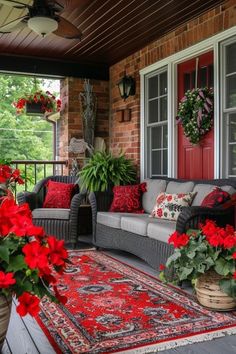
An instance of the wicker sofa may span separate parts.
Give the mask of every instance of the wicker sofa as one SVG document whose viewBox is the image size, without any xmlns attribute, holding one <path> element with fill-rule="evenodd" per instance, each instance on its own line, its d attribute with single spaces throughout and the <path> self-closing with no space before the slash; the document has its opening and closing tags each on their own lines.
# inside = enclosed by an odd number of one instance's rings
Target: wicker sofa
<svg viewBox="0 0 236 354">
<path fill-rule="evenodd" d="M 146 180 L 147 186 L 147 192 L 143 193 L 142 204 L 146 214 L 140 214 L 116 213 L 108 211 L 110 207 L 113 197 L 112 192 L 104 192 L 90 193 L 89 198 L 92 209 L 93 231 L 93 242 L 96 247 L 101 248 L 106 248 L 123 250 L 131 253 L 141 258 L 154 268 L 157 269 L 161 263 L 165 263 L 166 260 L 173 251 L 173 247 L 168 244 L 168 238 L 170 234 L 176 230 L 181 233 L 185 232 L 188 228 L 197 228 L 200 222 L 206 219 L 215 219 L 220 227 L 229 224 L 234 225 L 234 200 L 236 189 L 236 179 L 230 179 L 202 180 L 189 181 L 170 178 L 163 178 L 161 179 L 152 179 Z M 185 207 L 178 217 L 177 222 L 162 219 L 150 218 L 149 216 L 151 212 L 158 194 L 165 191 L 167 193 L 187 193 L 193 191 L 197 193 L 190 207 Z M 215 186 L 219 186 L 233 196 L 232 200 L 218 207 L 212 208 L 200 207 L 201 203 L 204 198 Z"/>
</svg>

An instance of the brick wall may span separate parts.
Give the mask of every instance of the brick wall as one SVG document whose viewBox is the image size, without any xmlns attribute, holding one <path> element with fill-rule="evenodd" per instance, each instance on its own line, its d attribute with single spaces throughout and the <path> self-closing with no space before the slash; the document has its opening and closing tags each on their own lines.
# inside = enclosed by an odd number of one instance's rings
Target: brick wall
<svg viewBox="0 0 236 354">
<path fill-rule="evenodd" d="M 226 29 L 236 25 L 236 0 L 228 0 L 222 5 L 184 24 L 166 35 L 143 48 L 125 59 L 114 65 L 110 68 L 111 96 L 111 111 L 110 134 L 110 148 L 112 152 L 116 153 L 122 149 L 128 157 L 134 160 L 139 168 L 140 161 L 140 85 L 139 70 L 160 60 L 197 43 Z M 117 83 L 124 76 L 125 70 L 127 75 L 134 77 L 136 81 L 136 95 L 128 98 L 125 102 L 120 98 Z M 117 110 L 129 107 L 132 110 L 131 121 L 119 123 Z"/>
<path fill-rule="evenodd" d="M 60 159 L 67 159 L 68 155 L 67 149 L 70 139 L 74 137 L 81 139 L 83 138 L 83 133 L 82 120 L 80 112 L 80 104 L 79 97 L 80 93 L 84 91 L 84 80 L 79 78 L 66 78 L 61 81 L 61 90 L 62 108 L 60 122 L 60 131 L 59 154 Z M 93 91 L 97 97 L 97 113 L 95 131 L 95 135 L 104 138 L 108 147 L 109 139 L 109 82 L 97 80 L 90 80 L 90 82 L 93 87 Z M 74 157 L 70 153 L 68 157 Z"/>
</svg>

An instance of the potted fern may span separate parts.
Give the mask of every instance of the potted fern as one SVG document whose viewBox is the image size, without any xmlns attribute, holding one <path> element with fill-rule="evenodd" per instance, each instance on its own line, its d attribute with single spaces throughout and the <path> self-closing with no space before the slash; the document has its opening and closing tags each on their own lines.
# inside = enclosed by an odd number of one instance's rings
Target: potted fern
<svg viewBox="0 0 236 354">
<path fill-rule="evenodd" d="M 104 192 L 111 189 L 114 185 L 122 185 L 131 184 L 136 181 L 136 171 L 134 166 L 131 160 L 126 158 L 124 154 L 120 154 L 119 156 L 115 157 L 110 153 L 102 152 L 98 152 L 93 154 L 86 165 L 82 169 L 79 173 L 82 180 L 82 187 L 85 187 L 88 191 L 97 192 L 99 191 Z"/>
</svg>

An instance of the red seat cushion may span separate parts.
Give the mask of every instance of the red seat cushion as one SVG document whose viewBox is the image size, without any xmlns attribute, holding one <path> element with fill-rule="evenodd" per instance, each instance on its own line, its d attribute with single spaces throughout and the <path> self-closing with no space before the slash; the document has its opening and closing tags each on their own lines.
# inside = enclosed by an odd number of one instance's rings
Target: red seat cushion
<svg viewBox="0 0 236 354">
<path fill-rule="evenodd" d="M 216 207 L 224 203 L 229 200 L 230 200 L 230 194 L 227 192 L 218 187 L 215 187 L 213 191 L 208 194 L 203 200 L 201 206 L 207 207 L 211 208 Z"/>
<path fill-rule="evenodd" d="M 71 200 L 74 194 L 75 190 L 75 185 L 70 183 L 55 182 L 50 180 L 49 180 L 47 184 L 47 191 L 45 199 L 43 204 L 43 208 L 62 208 L 69 209 L 70 207 Z"/>
<path fill-rule="evenodd" d="M 144 213 L 144 209 L 143 211 L 142 206 L 141 199 L 142 193 L 146 191 L 146 183 L 136 184 L 138 185 L 117 186 L 113 187 L 114 198 L 113 199 L 112 204 L 109 211 L 114 212 L 118 212 L 139 213 Z"/>
</svg>

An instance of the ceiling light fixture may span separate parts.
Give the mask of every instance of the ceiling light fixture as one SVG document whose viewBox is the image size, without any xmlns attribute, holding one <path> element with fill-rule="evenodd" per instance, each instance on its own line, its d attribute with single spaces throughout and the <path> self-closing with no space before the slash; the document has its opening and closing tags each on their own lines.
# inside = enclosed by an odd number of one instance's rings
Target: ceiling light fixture
<svg viewBox="0 0 236 354">
<path fill-rule="evenodd" d="M 41 16 L 34 16 L 28 20 L 28 27 L 35 32 L 43 36 L 43 37 L 57 30 L 58 26 L 58 22 L 54 19 L 49 17 Z"/>
</svg>

